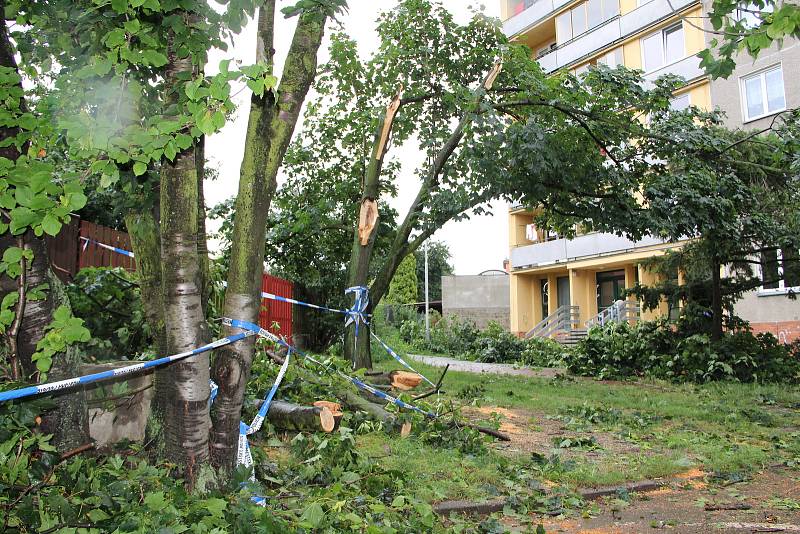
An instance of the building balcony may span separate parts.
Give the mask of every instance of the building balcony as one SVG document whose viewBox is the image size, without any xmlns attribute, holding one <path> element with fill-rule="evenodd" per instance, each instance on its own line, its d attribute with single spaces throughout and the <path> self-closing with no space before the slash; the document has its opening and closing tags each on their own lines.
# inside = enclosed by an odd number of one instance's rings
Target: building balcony
<svg viewBox="0 0 800 534">
<path fill-rule="evenodd" d="M 661 68 L 645 74 L 644 77 L 645 81 L 644 86 L 647 89 L 652 89 L 656 79 L 666 74 L 676 75 L 682 77 L 685 81 L 690 82 L 698 78 L 705 76 L 705 72 L 700 66 L 701 59 L 693 54 Z"/>
<path fill-rule="evenodd" d="M 511 268 L 518 269 L 536 267 L 542 267 L 600 256 L 630 252 L 645 247 L 664 244 L 664 240 L 651 237 L 646 237 L 638 241 L 633 241 L 621 236 L 607 233 L 590 233 L 569 239 L 561 238 L 550 241 L 517 247 L 511 250 Z"/>
<path fill-rule="evenodd" d="M 538 60 L 544 71 L 548 74 L 637 34 L 652 25 L 691 5 L 699 3 L 699 0 L 652 0 L 631 11 L 608 21 L 559 45 L 552 51 L 542 56 Z M 503 32 L 511 38 L 524 33 L 545 21 L 554 18 L 556 11 L 571 0 L 538 0 L 526 9 L 511 17 L 503 23 Z M 663 68 L 661 74 L 672 71 L 674 64 Z"/>
</svg>

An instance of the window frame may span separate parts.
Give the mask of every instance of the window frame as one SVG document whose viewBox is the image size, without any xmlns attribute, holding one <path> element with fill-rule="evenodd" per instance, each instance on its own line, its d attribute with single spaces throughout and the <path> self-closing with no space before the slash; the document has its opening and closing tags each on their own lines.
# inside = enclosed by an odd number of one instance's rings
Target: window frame
<svg viewBox="0 0 800 534">
<path fill-rule="evenodd" d="M 682 111 L 692 106 L 691 99 L 691 92 L 685 92 L 678 95 L 673 95 L 670 99 L 670 111 Z M 683 99 L 681 98 L 686 97 L 687 104 L 686 107 L 679 109 L 675 109 L 673 106 L 674 101 L 678 99 Z"/>
<path fill-rule="evenodd" d="M 783 112 L 787 109 L 786 102 L 785 79 L 783 75 L 782 62 L 777 63 L 739 77 L 740 100 L 742 116 L 742 122 L 746 123 L 754 121 Z M 781 82 L 783 98 L 783 107 L 770 111 L 768 108 L 768 99 L 766 77 L 766 73 L 779 70 L 781 74 Z M 746 81 L 758 77 L 760 80 L 760 85 L 762 96 L 763 113 L 755 116 L 749 116 L 747 101 Z"/>
<path fill-rule="evenodd" d="M 777 287 L 773 288 L 763 288 L 764 276 L 764 266 L 761 264 L 758 265 L 758 276 L 762 283 L 758 288 L 757 292 L 759 296 L 778 295 L 784 295 L 790 292 L 800 293 L 800 285 L 796 286 L 786 286 L 783 258 L 783 251 L 781 248 L 777 248 L 776 253 L 776 259 L 778 276 Z"/>
<path fill-rule="evenodd" d="M 659 70 L 683 60 L 687 57 L 686 52 L 685 29 L 681 20 L 676 23 L 666 26 L 647 35 L 643 36 L 639 39 L 642 68 L 646 74 Z M 646 70 L 646 59 L 644 41 L 656 37 L 660 37 L 661 64 L 659 66 Z M 671 33 L 675 31 L 680 31 L 682 35 L 683 53 L 680 57 L 671 61 L 667 62 L 667 43 L 666 38 L 668 33 Z"/>
</svg>

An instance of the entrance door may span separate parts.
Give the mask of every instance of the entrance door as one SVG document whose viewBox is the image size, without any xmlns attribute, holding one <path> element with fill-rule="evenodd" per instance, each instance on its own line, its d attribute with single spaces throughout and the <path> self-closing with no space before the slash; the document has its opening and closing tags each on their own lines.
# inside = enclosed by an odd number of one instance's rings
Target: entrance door
<svg viewBox="0 0 800 534">
<path fill-rule="evenodd" d="M 570 288 L 569 277 L 557 277 L 557 299 L 558 307 L 566 306 L 570 305 L 571 298 L 570 295 Z"/>
<path fill-rule="evenodd" d="M 549 302 L 548 304 L 549 296 L 549 285 L 547 279 L 540 279 L 540 291 L 542 307 L 542 319 L 546 318 L 549 314 Z"/>
<path fill-rule="evenodd" d="M 625 288 L 625 270 L 615 270 L 617 271 L 598 272 L 596 275 L 598 312 L 602 311 L 610 306 L 616 301 L 621 299 Z"/>
</svg>

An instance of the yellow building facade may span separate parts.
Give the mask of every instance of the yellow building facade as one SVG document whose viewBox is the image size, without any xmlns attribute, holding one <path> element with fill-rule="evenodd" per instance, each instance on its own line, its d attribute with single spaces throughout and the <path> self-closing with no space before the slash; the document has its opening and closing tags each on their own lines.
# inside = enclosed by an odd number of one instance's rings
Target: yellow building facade
<svg viewBox="0 0 800 534">
<path fill-rule="evenodd" d="M 687 82 L 673 97 L 672 106 L 680 110 L 690 105 L 711 109 L 710 82 L 701 69 L 696 54 L 706 47 L 706 34 L 696 26 L 702 26 L 702 3 L 696 0 L 585 0 L 573 1 L 551 0 L 500 0 L 506 35 L 529 46 L 546 73 L 567 70 L 579 74 L 593 65 L 604 64 L 642 70 L 647 84 L 667 73 L 681 75 Z M 524 208 L 512 208 L 509 213 L 510 283 L 510 330 L 520 335 L 555 335 L 558 329 L 542 328 L 557 315 L 570 317 L 573 329 L 581 330 L 599 319 L 598 314 L 622 302 L 630 305 L 643 320 L 669 313 L 665 305 L 658 310 L 640 313 L 633 298 L 622 299 L 623 292 L 638 283 L 653 284 L 656 276 L 642 265 L 643 261 L 676 246 L 651 237 L 635 242 L 613 234 L 587 233 L 566 239 L 534 225 L 534 212 Z"/>
</svg>

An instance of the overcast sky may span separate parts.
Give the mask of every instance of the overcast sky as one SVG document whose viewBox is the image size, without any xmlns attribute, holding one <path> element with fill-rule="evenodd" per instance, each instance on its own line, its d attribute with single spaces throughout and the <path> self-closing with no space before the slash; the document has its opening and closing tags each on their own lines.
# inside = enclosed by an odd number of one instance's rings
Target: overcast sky
<svg viewBox="0 0 800 534">
<path fill-rule="evenodd" d="M 503 202 L 493 203 L 494 216 L 473 217 L 471 220 L 448 224 L 432 238 L 446 242 L 450 249 L 456 274 L 476 274 L 487 269 L 500 269 L 504 258 L 508 255 L 507 207 Z M 218 133 L 208 138 L 206 144 L 206 154 L 212 165 L 219 169 L 219 179 L 205 183 L 205 199 L 209 207 L 237 194 L 239 169 L 243 151 L 250 96 L 249 90 L 245 89 L 234 98 L 238 108 L 233 119 Z M 345 31 L 358 42 L 360 53 L 365 57 L 378 45 L 375 22 L 380 11 L 396 6 L 395 0 L 349 0 L 349 13 L 339 17 Z M 403 216 L 414 197 L 418 183 L 413 173 L 415 167 L 423 160 L 415 147 L 397 147 L 394 152 L 403 162 L 403 171 L 399 185 L 399 196 L 389 202 Z M 235 46 L 225 52 L 212 53 L 207 70 L 207 74 L 214 74 L 221 59 L 232 57 L 246 64 L 255 62 L 255 22 L 251 22 L 235 40 Z M 471 9 L 483 5 L 486 15 L 499 17 L 499 0 L 488 0 L 484 3 L 470 0 L 442 0 L 444 4 L 462 24 L 470 17 Z M 279 12 L 276 16 L 276 72 L 280 73 L 297 18 L 286 20 Z M 327 40 L 323 42 L 319 58 L 320 64 L 328 59 Z M 210 220 L 209 231 L 216 231 L 218 224 Z M 290 1 L 278 0 L 279 8 L 288 5 Z M 212 249 L 217 245 L 212 241 L 210 245 Z M 299 124 L 295 134 L 303 127 Z M 330 23 L 326 34 L 331 33 Z"/>
</svg>

